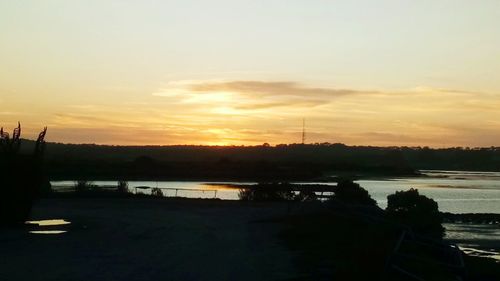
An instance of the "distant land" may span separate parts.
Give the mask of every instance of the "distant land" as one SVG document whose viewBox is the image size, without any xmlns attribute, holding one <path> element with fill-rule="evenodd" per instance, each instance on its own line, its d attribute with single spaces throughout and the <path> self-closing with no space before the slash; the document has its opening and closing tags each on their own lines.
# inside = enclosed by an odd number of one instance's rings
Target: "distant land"
<svg viewBox="0 0 500 281">
<path fill-rule="evenodd" d="M 338 143 L 294 144 L 243 146 L 204 146 L 184 145 L 162 146 L 116 146 L 104 145 L 47 143 L 45 160 L 47 173 L 51 180 L 73 180 L 77 179 L 98 180 L 194 180 L 208 181 L 213 180 L 256 181 L 308 181 L 313 180 L 328 181 L 332 175 L 346 175 L 356 177 L 391 176 L 418 176 L 418 170 L 434 169 L 444 170 L 500 171 L 500 147 L 476 148 L 463 148 L 459 147 L 434 149 L 426 147 L 396 147 L 350 146 Z M 31 150 L 34 141 L 24 140 L 22 150 Z"/>
</svg>

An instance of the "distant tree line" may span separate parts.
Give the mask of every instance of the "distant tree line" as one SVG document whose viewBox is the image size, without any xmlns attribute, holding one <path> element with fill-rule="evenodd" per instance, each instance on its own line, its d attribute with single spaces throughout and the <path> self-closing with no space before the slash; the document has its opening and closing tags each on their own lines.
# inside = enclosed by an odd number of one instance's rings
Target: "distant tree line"
<svg viewBox="0 0 500 281">
<path fill-rule="evenodd" d="M 271 146 L 266 145 L 256 146 L 115 146 L 48 143 L 46 157 L 50 177 L 60 179 L 76 179 L 80 177 L 89 177 L 97 179 L 114 179 L 118 178 L 139 179 L 159 178 L 168 179 L 243 179 L 254 180 L 301 180 L 316 179 L 333 174 L 413 175 L 420 169 L 467 170 L 500 171 L 500 147 L 480 148 L 454 148 L 434 149 L 426 147 L 393 147 L 347 146 L 343 144 L 294 144 Z M 28 141 L 23 149 L 31 149 Z"/>
</svg>

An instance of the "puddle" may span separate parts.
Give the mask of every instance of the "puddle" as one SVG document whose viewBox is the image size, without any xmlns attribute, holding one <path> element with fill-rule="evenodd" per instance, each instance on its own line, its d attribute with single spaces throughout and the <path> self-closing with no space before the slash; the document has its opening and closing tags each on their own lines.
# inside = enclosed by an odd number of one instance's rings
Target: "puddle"
<svg viewBox="0 0 500 281">
<path fill-rule="evenodd" d="M 67 232 L 66 230 L 54 229 L 50 229 L 50 227 L 55 226 L 63 226 L 71 224 L 72 223 L 63 219 L 48 219 L 46 220 L 38 220 L 26 221 L 25 224 L 30 225 L 32 229 L 28 233 L 35 234 L 50 235 L 66 233 Z M 47 230 L 47 227 L 49 227 L 49 230 Z"/>
<path fill-rule="evenodd" d="M 29 233 L 36 234 L 60 234 L 65 233 L 68 231 L 60 230 L 45 230 L 41 231 L 29 231 Z"/>
<path fill-rule="evenodd" d="M 49 220 L 43 220 L 27 221 L 24 223 L 29 224 L 35 224 L 39 226 L 53 226 L 66 225 L 72 223 L 63 219 L 51 219 Z"/>
</svg>

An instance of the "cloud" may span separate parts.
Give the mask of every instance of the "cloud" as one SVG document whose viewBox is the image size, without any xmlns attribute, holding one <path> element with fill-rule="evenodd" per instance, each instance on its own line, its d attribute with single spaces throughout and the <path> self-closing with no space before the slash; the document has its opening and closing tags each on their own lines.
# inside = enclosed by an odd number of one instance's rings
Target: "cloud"
<svg viewBox="0 0 500 281">
<path fill-rule="evenodd" d="M 161 96 L 169 98 L 174 102 L 182 104 L 204 104 L 209 105 L 217 103 L 219 106 L 230 107 L 234 109 L 243 111 L 268 109 L 278 107 L 290 107 L 305 108 L 328 104 L 337 98 L 352 95 L 373 93 L 373 92 L 345 89 L 310 87 L 291 81 L 247 81 L 243 80 L 231 81 L 217 81 L 213 80 L 201 81 L 185 80 L 187 81 L 173 81 L 167 84 L 165 88 L 161 89 L 153 94 L 155 96 Z"/>
<path fill-rule="evenodd" d="M 196 92 L 236 92 L 254 97 L 263 96 L 292 96 L 299 97 L 332 98 L 340 96 L 362 93 L 361 91 L 350 90 L 344 89 L 324 88 L 307 87 L 295 82 L 285 81 L 272 82 L 264 81 L 231 81 L 227 82 L 208 82 L 189 85 L 189 90 Z"/>
<path fill-rule="evenodd" d="M 252 103 L 241 105 L 236 106 L 235 109 L 246 110 L 269 109 L 267 108 L 281 107 L 292 106 L 290 105 L 305 107 L 312 107 L 320 105 L 327 103 L 327 101 L 321 100 L 305 100 L 303 101 L 283 102 L 279 102 L 257 103 Z"/>
</svg>

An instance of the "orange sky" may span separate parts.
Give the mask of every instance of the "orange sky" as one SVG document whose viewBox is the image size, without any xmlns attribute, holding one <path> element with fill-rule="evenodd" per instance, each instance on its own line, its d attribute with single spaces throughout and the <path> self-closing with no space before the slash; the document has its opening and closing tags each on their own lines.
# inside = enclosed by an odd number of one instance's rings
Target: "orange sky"
<svg viewBox="0 0 500 281">
<path fill-rule="evenodd" d="M 306 118 L 307 142 L 341 142 L 354 145 L 463 146 L 500 146 L 500 1 L 416 1 L 411 4 L 394 1 L 367 1 L 362 4 L 351 1 L 217 1 L 192 1 L 28 1 L 21 3 L 14 1 L 0 3 L 0 125 L 10 130 L 21 120 L 26 137 L 33 138 L 42 127 L 49 126 L 47 140 L 60 142 L 114 144 L 193 144 L 240 145 L 292 143 L 301 141 L 302 119 Z"/>
</svg>

